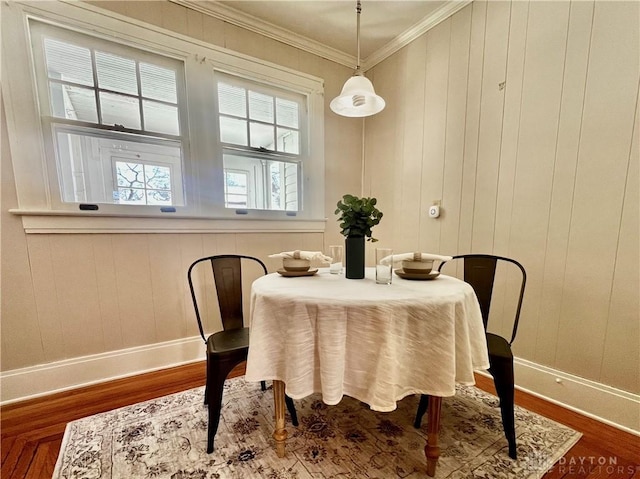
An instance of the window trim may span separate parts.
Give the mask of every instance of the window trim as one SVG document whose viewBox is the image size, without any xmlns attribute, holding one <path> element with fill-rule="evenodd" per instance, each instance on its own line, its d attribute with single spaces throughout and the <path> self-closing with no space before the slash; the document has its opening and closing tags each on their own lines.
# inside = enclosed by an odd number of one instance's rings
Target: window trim
<svg viewBox="0 0 640 479">
<path fill-rule="evenodd" d="M 326 219 L 324 212 L 324 118 L 323 79 L 212 45 L 83 3 L 42 2 L 38 3 L 2 2 L 2 60 L 6 79 L 2 86 L 18 201 L 18 207 L 9 211 L 22 216 L 25 232 L 135 232 L 252 231 L 324 231 Z M 45 146 L 42 141 L 24 141 L 25 135 L 43 138 L 41 118 L 38 111 L 38 100 L 35 82 L 25 82 L 24 78 L 33 79 L 32 58 L 28 28 L 29 17 L 112 41 L 116 38 L 137 48 L 184 60 L 186 77 L 193 74 L 197 65 L 221 72 L 304 94 L 307 98 L 308 142 L 311 146 L 310 161 L 303 168 L 301 181 L 305 191 L 302 198 L 303 210 L 294 217 L 284 211 L 249 210 L 247 215 L 237 215 L 235 211 L 224 211 L 224 191 L 217 192 L 217 209 L 212 213 L 204 208 L 210 200 L 202 190 L 192 199 L 187 191 L 194 189 L 186 185 L 188 206 L 172 208 L 173 212 L 150 211 L 148 207 L 126 206 L 128 214 L 117 211 L 124 205 L 100 204 L 99 211 L 79 211 L 77 203 L 56 205 L 49 183 L 51 174 L 57 177 L 45 155 Z M 183 176 L 205 184 L 211 175 L 199 162 L 185 162 Z M 216 150 L 210 139 L 190 139 L 189 156 L 202 159 L 207 153 Z M 200 118 L 206 113 L 200 102 L 189 101 L 189 118 Z M 187 95 L 193 97 L 200 95 L 211 96 L 212 92 L 188 91 Z"/>
</svg>

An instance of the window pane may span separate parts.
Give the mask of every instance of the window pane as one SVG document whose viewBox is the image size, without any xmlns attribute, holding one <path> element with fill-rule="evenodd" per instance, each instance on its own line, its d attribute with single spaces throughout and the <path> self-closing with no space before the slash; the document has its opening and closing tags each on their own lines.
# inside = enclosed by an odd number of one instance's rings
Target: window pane
<svg viewBox="0 0 640 479">
<path fill-rule="evenodd" d="M 275 150 L 274 145 L 274 127 L 270 125 L 266 125 L 252 122 L 250 125 L 250 130 L 251 146 L 257 148 L 262 147 L 271 150 Z"/>
<path fill-rule="evenodd" d="M 144 166 L 145 172 L 145 187 L 149 189 L 160 190 L 170 190 L 171 185 L 170 172 L 170 168 L 165 166 L 153 165 L 148 164 Z"/>
<path fill-rule="evenodd" d="M 246 195 L 246 208 L 254 209 L 298 211 L 298 197 L 299 167 L 297 163 L 292 163 L 265 159 L 258 156 L 249 157 L 230 153 L 225 153 L 223 157 L 226 183 L 225 187 L 226 201 L 226 208 L 237 208 L 240 201 L 241 196 Z M 245 179 L 239 179 L 241 176 L 231 176 L 231 170 L 236 175 L 244 175 Z"/>
<path fill-rule="evenodd" d="M 142 94 L 144 97 L 172 103 L 177 103 L 176 73 L 172 70 L 146 63 L 139 63 Z"/>
<path fill-rule="evenodd" d="M 295 154 L 299 154 L 299 134 L 297 130 L 290 130 L 282 128 L 277 128 L 278 140 L 278 144 L 277 151 Z"/>
<path fill-rule="evenodd" d="M 157 132 L 174 135 L 179 135 L 179 128 L 178 111 L 177 107 L 151 101 L 143 100 L 144 130 Z"/>
<path fill-rule="evenodd" d="M 61 80 L 90 86 L 94 86 L 90 49 L 81 47 L 49 38 L 44 39 L 46 61 L 49 78 Z"/>
<path fill-rule="evenodd" d="M 220 134 L 222 142 L 244 146 L 248 146 L 247 136 L 246 121 L 225 117 L 220 117 Z"/>
<path fill-rule="evenodd" d="M 137 129 L 141 129 L 140 115 L 139 108 L 138 99 L 121 95 L 113 94 L 104 92 L 100 92 L 100 102 L 102 114 L 102 124 L 109 125 L 121 125 L 126 128 Z"/>
<path fill-rule="evenodd" d="M 98 86 L 101 88 L 134 95 L 138 95 L 136 65 L 134 60 L 102 52 L 96 50 L 95 55 L 98 82 Z"/>
<path fill-rule="evenodd" d="M 138 163 L 132 163 L 117 161 L 116 166 L 117 182 L 118 186 L 126 186 L 134 188 L 141 188 L 145 186 L 144 170 L 143 165 Z"/>
<path fill-rule="evenodd" d="M 274 112 L 273 97 L 251 91 L 249 91 L 249 117 L 253 120 L 257 120 L 270 123 L 274 123 Z"/>
<path fill-rule="evenodd" d="M 219 113 L 237 116 L 239 117 L 246 118 L 246 92 L 244 88 L 236 87 L 223 83 L 218 83 L 218 91 Z"/>
<path fill-rule="evenodd" d="M 124 204 L 145 204 L 145 193 L 143 189 L 123 188 L 119 188 L 118 192 L 119 194 L 117 203 Z"/>
<path fill-rule="evenodd" d="M 147 204 L 152 205 L 171 205 L 171 191 L 147 190 Z"/>
<path fill-rule="evenodd" d="M 93 134 L 89 128 L 71 128 L 54 124 L 57 168 L 59 175 L 63 202 L 72 202 L 144 204 L 184 205 L 182 182 L 182 156 L 180 143 L 176 141 L 145 143 L 145 136 L 137 135 L 98 132 Z M 124 136 L 138 140 L 130 141 L 120 139 Z"/>
<path fill-rule="evenodd" d="M 294 128 L 298 128 L 299 126 L 298 103 L 291 101 L 278 98 L 276 100 L 276 114 L 277 116 L 276 121 L 278 125 Z"/>
<path fill-rule="evenodd" d="M 119 203 L 126 203 L 145 204 L 154 205 L 171 205 L 171 168 L 166 166 L 118 161 L 115 162 L 116 168 L 117 180 L 119 188 Z"/>
<path fill-rule="evenodd" d="M 98 118 L 94 90 L 51 82 L 50 85 L 50 96 L 52 115 L 56 117 L 96 123 L 98 123 Z"/>
</svg>

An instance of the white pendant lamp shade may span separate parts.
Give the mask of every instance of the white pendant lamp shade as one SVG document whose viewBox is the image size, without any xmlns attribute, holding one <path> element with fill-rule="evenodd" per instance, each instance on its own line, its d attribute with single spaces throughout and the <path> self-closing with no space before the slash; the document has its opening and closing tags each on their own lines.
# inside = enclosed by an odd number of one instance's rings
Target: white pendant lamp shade
<svg viewBox="0 0 640 479">
<path fill-rule="evenodd" d="M 343 87 L 340 95 L 332 100 L 330 104 L 330 109 L 339 115 L 349 117 L 364 117 L 373 115 L 383 110 L 385 106 L 385 101 L 375 93 L 373 85 L 370 80 L 363 75 L 360 69 L 360 24 L 361 4 L 360 0 L 357 0 L 356 4 L 357 20 L 357 61 L 355 74 L 347 80 Z"/>
<path fill-rule="evenodd" d="M 364 117 L 376 114 L 384 109 L 385 105 L 385 101 L 375 93 L 373 85 L 369 79 L 361 75 L 355 75 L 348 79 L 343 87 L 340 95 L 332 100 L 330 104 L 330 109 L 341 116 L 352 117 Z"/>
</svg>

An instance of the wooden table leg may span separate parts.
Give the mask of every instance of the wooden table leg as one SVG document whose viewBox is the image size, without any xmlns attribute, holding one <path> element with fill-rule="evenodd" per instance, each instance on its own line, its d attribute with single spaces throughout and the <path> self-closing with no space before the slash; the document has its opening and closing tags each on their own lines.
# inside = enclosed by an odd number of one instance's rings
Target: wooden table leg
<svg viewBox="0 0 640 479">
<path fill-rule="evenodd" d="M 276 452 L 278 457 L 285 457 L 285 441 L 287 437 L 287 432 L 285 428 L 285 383 L 278 380 L 274 380 L 273 383 L 275 417 L 275 430 L 273 434 L 273 437 L 276 443 Z"/>
<path fill-rule="evenodd" d="M 438 440 L 440 425 L 440 418 L 442 397 L 434 396 L 429 396 L 427 434 L 427 444 L 425 447 L 425 453 L 427 461 L 427 476 L 434 477 L 438 460 L 440 454 L 440 449 L 438 444 Z"/>
</svg>

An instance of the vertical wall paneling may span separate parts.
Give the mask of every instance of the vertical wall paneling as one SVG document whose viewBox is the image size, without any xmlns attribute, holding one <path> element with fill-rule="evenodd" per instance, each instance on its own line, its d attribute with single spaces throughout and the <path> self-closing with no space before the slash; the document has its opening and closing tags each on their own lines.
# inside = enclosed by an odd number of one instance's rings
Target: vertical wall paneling
<svg viewBox="0 0 640 479">
<path fill-rule="evenodd" d="M 510 225 L 512 220 L 514 192 L 514 180 L 516 174 L 524 76 L 528 18 L 529 14 L 529 2 L 512 2 L 509 22 L 509 36 L 505 82 L 500 87 L 504 92 L 503 120 L 498 173 L 493 251 L 496 255 L 509 256 Z M 513 272 L 511 268 L 507 268 L 506 272 L 498 276 L 494 286 L 490 323 L 493 331 L 506 336 L 510 335 L 513 322 L 513 303 L 504 305 L 517 299 L 517 292 L 505 290 Z"/>
<path fill-rule="evenodd" d="M 415 125 L 408 124 L 416 109 L 406 101 L 389 107 L 395 116 L 366 122 L 365 171 L 375 169 L 380 158 L 377 149 L 386 147 L 376 135 L 386 129 L 385 144 L 403 143 L 405 156 L 398 161 L 404 183 L 410 174 L 422 168 L 422 187 L 414 200 L 425 206 L 435 199 L 428 184 L 442 185 L 443 215 L 439 221 L 439 250 L 448 253 L 486 252 L 509 256 L 522 262 L 528 273 L 528 283 L 515 351 L 519 357 L 632 392 L 640 391 L 638 292 L 638 139 L 631 136 L 638 125 L 635 110 L 638 101 L 640 9 L 639 2 L 587 2 L 474 2 L 450 18 L 450 40 L 441 42 L 437 27 L 426 33 L 425 59 L 411 64 L 425 66 L 424 120 L 417 115 Z M 513 314 L 516 273 L 500 267 L 496 287 L 497 296 L 491 312 L 492 329 L 504 333 Z M 424 142 L 424 156 L 421 166 L 411 162 L 408 136 L 399 131 L 389 138 L 395 119 L 404 115 L 404 132 L 424 121 L 422 138 L 410 138 L 411 143 Z M 390 79 L 399 66 L 395 58 L 408 59 L 413 53 L 406 48 L 375 67 L 377 77 Z M 400 232 L 404 210 L 396 203 L 386 221 Z M 427 220 L 422 218 L 420 247 L 431 249 Z M 390 81 L 375 85 L 383 97 L 395 98 Z M 445 164 L 433 169 L 433 151 L 438 151 Z M 444 58 L 434 74 L 427 65 Z M 374 182 L 369 190 L 374 195 L 383 190 Z M 468 42 L 468 59 L 464 55 L 464 43 Z M 447 274 L 461 274 L 448 267 Z M 457 240 L 457 248 L 445 246 Z M 445 108 L 438 101 L 446 96 Z M 375 136 L 368 128 L 374 122 Z"/>
<path fill-rule="evenodd" d="M 607 320 L 610 308 L 611 289 L 621 224 L 621 215 L 628 165 L 635 105 L 640 67 L 638 18 L 640 2 L 596 2 L 586 86 L 582 132 L 580 140 L 573 206 L 569 238 L 556 363 L 559 368 L 573 371 L 578 375 L 600 378 Z M 567 343 L 580 346 L 567 348 Z"/>
<path fill-rule="evenodd" d="M 149 245 L 149 261 L 153 308 L 153 316 L 155 321 L 156 335 L 158 341 L 162 342 L 183 336 L 184 331 L 178 319 L 184 310 L 184 306 L 181 300 L 183 296 L 179 294 L 184 288 L 184 281 L 181 266 L 181 257 L 175 249 L 179 239 L 177 234 L 157 235 L 151 234 L 147 236 Z"/>
<path fill-rule="evenodd" d="M 423 139 L 424 137 L 422 179 L 422 201 L 420 229 L 420 250 L 440 252 L 440 228 L 441 222 L 428 217 L 428 208 L 432 200 L 441 200 L 443 190 L 443 174 L 444 170 L 447 115 L 447 96 L 449 72 L 450 45 L 451 33 L 451 18 L 427 32 L 426 73 L 425 78 L 426 88 L 424 107 L 425 113 Z"/>
<path fill-rule="evenodd" d="M 181 291 L 183 310 L 181 317 L 181 327 L 185 338 L 199 335 L 192 299 L 188 285 L 187 274 L 188 268 L 195 260 L 205 256 L 210 256 L 218 253 L 217 244 L 217 235 L 201 234 L 182 234 L 178 236 L 176 254 L 180 255 L 180 267 L 177 275 L 178 279 L 178 284 L 182 286 Z M 199 306 L 204 309 L 204 314 L 208 315 L 209 303 L 213 301 L 213 298 L 205 297 L 204 303 Z M 219 320 L 210 326 L 212 331 L 218 330 L 222 327 Z M 203 284 L 204 276 L 196 273 L 195 280 L 197 284 Z"/>
<path fill-rule="evenodd" d="M 126 318 L 121 318 L 117 290 L 116 266 L 114 262 L 112 243 L 112 238 L 108 235 L 92 235 L 91 239 L 97 286 L 99 307 L 102 327 L 102 332 L 104 347 L 106 351 L 122 349 L 124 345 L 124 334 L 126 330 Z"/>
<path fill-rule="evenodd" d="M 366 162 L 362 192 L 363 196 L 375 196 L 378 201 L 378 207 L 384 215 L 379 225 L 374 228 L 373 236 L 381 241 L 376 244 L 393 246 L 397 232 L 394 232 L 393 213 L 400 206 L 395 203 L 397 196 L 394 191 L 395 179 L 402 169 L 404 113 L 402 107 L 405 92 L 398 86 L 403 84 L 403 79 L 406 69 L 405 54 L 391 56 L 374 69 L 374 74 L 371 78 L 377 91 L 384 91 L 381 95 L 385 100 L 386 106 L 382 112 L 367 119 L 365 134 L 372 142 L 365 147 Z M 366 263 L 372 264 L 375 245 L 366 248 Z M 364 119 L 353 118 L 347 120 L 359 122 Z"/>
<path fill-rule="evenodd" d="M 569 2 L 534 2 L 530 3 L 527 30 L 527 40 L 525 56 L 525 77 L 522 87 L 522 110 L 520 115 L 516 173 L 514 181 L 513 210 L 511 221 L 509 254 L 519 260 L 528 271 L 527 300 L 523 305 L 520 334 L 527 337 L 535 337 L 542 285 L 542 281 L 547 232 L 560 110 L 569 10 Z M 530 357 L 535 349 L 535 341 L 519 341 L 515 349 L 517 353 Z"/>
<path fill-rule="evenodd" d="M 161 2 L 158 6 L 162 13 L 161 26 L 165 28 L 184 35 L 188 35 L 188 27 L 187 14 L 188 10 L 186 7 L 170 2 Z"/>
<path fill-rule="evenodd" d="M 640 109 L 637 105 L 629 163 L 621 221 L 621 229 L 618 243 L 610 305 L 605 338 L 605 344 L 600 381 L 621 388 L 628 387 L 631 380 L 631 390 L 640 391 L 640 349 L 638 345 L 640 341 L 640 304 L 639 300 L 640 282 L 640 254 L 638 240 L 640 210 L 640 196 L 639 192 L 640 172 Z"/>
<path fill-rule="evenodd" d="M 124 347 L 133 347 L 157 342 L 154 315 L 148 240 L 146 235 L 141 234 L 113 235 L 113 254 L 116 273 L 119 313 L 123 328 Z"/>
<path fill-rule="evenodd" d="M 202 25 L 203 35 L 202 40 L 209 43 L 217 45 L 223 45 L 224 41 L 224 22 L 221 20 L 210 16 L 204 15 Z"/>
<path fill-rule="evenodd" d="M 473 223 L 472 251 L 476 253 L 491 252 L 493 244 L 500 150 L 504 96 L 504 90 L 499 87 L 505 81 L 509 26 L 509 19 L 511 7 L 510 2 L 488 2 L 483 63 L 479 132 Z"/>
<path fill-rule="evenodd" d="M 451 19 L 447 96 L 446 130 L 445 143 L 441 217 L 436 221 L 440 221 L 440 252 L 444 254 L 456 254 L 457 250 L 461 213 L 462 184 L 464 164 L 464 145 L 468 74 L 469 62 L 469 49 L 472 8 L 465 8 Z M 430 198 L 426 197 L 424 208 L 428 207 Z M 435 221 L 429 218 L 425 218 L 426 223 Z"/>
<path fill-rule="evenodd" d="M 102 324 L 97 285 L 93 246 L 90 240 L 90 235 L 79 235 L 51 235 L 49 242 L 51 249 L 51 262 L 53 270 L 53 276 L 59 308 L 59 313 L 63 319 L 62 328 L 64 334 L 67 357 L 77 354 L 81 356 L 98 353 L 104 351 L 104 343 L 102 331 Z"/>
<path fill-rule="evenodd" d="M 205 16 L 200 13 L 196 11 L 191 9 L 187 9 L 186 15 L 187 33 L 188 36 L 199 40 L 205 40 L 204 30 L 203 29 Z"/>
<path fill-rule="evenodd" d="M 424 35 L 414 41 L 404 49 L 403 63 L 404 77 L 397 80 L 402 82 L 403 100 L 402 110 L 403 114 L 402 122 L 403 128 L 399 135 L 402 135 L 401 154 L 395 159 L 394 204 L 402 213 L 398 218 L 397 227 L 393 227 L 393 240 L 391 245 L 397 253 L 412 251 L 418 248 L 420 235 L 421 212 L 426 206 L 419 201 L 422 186 L 423 130 L 425 110 L 424 106 L 425 88 L 425 56 L 427 49 L 427 36 Z"/>
<path fill-rule="evenodd" d="M 594 1 L 571 2 L 570 8 L 559 122 L 553 174 L 553 180 L 547 230 L 546 249 L 542 282 L 542 287 L 535 340 L 535 361 L 547 365 L 554 365 L 557 346 L 563 285 L 565 280 L 566 259 L 574 193 L 574 186 L 582 124 L 582 117 L 593 17 Z"/>
<path fill-rule="evenodd" d="M 34 360 L 41 362 L 47 360 L 47 355 L 43 349 L 41 323 L 38 314 L 28 247 L 20 218 L 10 214 L 7 209 L 17 207 L 17 201 L 15 185 L 11 180 L 13 172 L 7 135 L 7 127 L 3 102 L 0 98 L 0 167 L 2 182 L 0 189 L 2 209 L 0 213 L 1 222 L 0 237 L 2 267 L 0 269 L 0 304 L 1 318 L 0 351 L 1 355 L 0 362 L 4 368 L 11 369 L 29 365 Z"/>
<path fill-rule="evenodd" d="M 507 57 L 507 66 L 504 84 L 498 87 L 504 90 L 503 127 L 500 149 L 500 160 L 498 173 L 499 181 L 497 191 L 495 229 L 493 241 L 493 249 L 494 253 L 507 256 L 508 250 L 510 227 L 514 189 L 514 181 L 517 164 L 518 143 L 522 102 L 525 62 L 525 52 L 527 36 L 527 26 L 529 14 L 529 2 L 513 2 L 509 22 L 509 35 Z"/>
<path fill-rule="evenodd" d="M 465 119 L 464 160 L 462 182 L 461 207 L 458 244 L 458 249 L 455 253 L 459 254 L 471 252 L 473 231 L 473 216 L 475 200 L 477 161 L 480 126 L 482 86 L 482 68 L 484 60 L 486 18 L 487 10 L 487 2 L 477 0 L 463 10 L 472 9 L 469 57 L 466 118 Z"/>
<path fill-rule="evenodd" d="M 66 319 L 64 315 L 64 310 L 59 303 L 57 291 L 58 287 L 55 280 L 55 269 L 52 258 L 50 240 L 50 236 L 46 235 L 26 236 L 29 253 L 29 263 L 33 284 L 36 308 L 38 317 L 39 333 L 38 337 L 31 337 L 27 342 L 36 341 L 44 353 L 44 360 L 48 362 L 67 358 L 67 348 L 65 342 L 64 326 Z"/>
<path fill-rule="evenodd" d="M 336 202 L 345 192 L 378 196 L 386 216 L 376 235 L 395 248 L 437 247 L 444 253 L 486 252 L 506 253 L 525 262 L 531 282 L 516 350 L 519 357 L 639 394 L 638 241 L 638 160 L 639 2 L 488 2 L 476 0 L 445 22 L 366 73 L 387 102 L 385 111 L 364 121 L 338 117 L 327 107 L 352 71 L 323 58 L 264 41 L 263 37 L 166 1 L 161 8 L 149 8 L 149 2 L 92 2 L 105 9 L 263 59 L 272 45 L 285 59 L 276 63 L 294 65 L 325 80 L 325 157 L 327 234 L 251 233 L 156 235 L 25 235 L 19 218 L 8 215 L 6 208 L 17 207 L 7 142 L 2 141 L 2 367 L 5 371 L 88 354 L 153 344 L 165 338 L 180 339 L 198 334 L 185 275 L 191 261 L 207 254 L 258 251 L 272 272 L 280 263 L 266 258 L 269 253 L 299 248 L 320 249 L 343 240 L 333 213 Z M 434 182 L 443 198 L 443 217 L 419 225 L 420 211 L 435 198 L 422 181 Z M 434 224 L 440 231 L 432 244 L 429 229 Z M 219 329 L 219 318 L 208 321 L 208 330 Z M 426 175 L 434 155 L 439 166 Z M 174 324 L 165 309 L 178 312 Z M 214 298 L 209 296 L 207 309 L 215 307 Z M 168 253 L 176 256 L 163 262 Z"/>
</svg>

